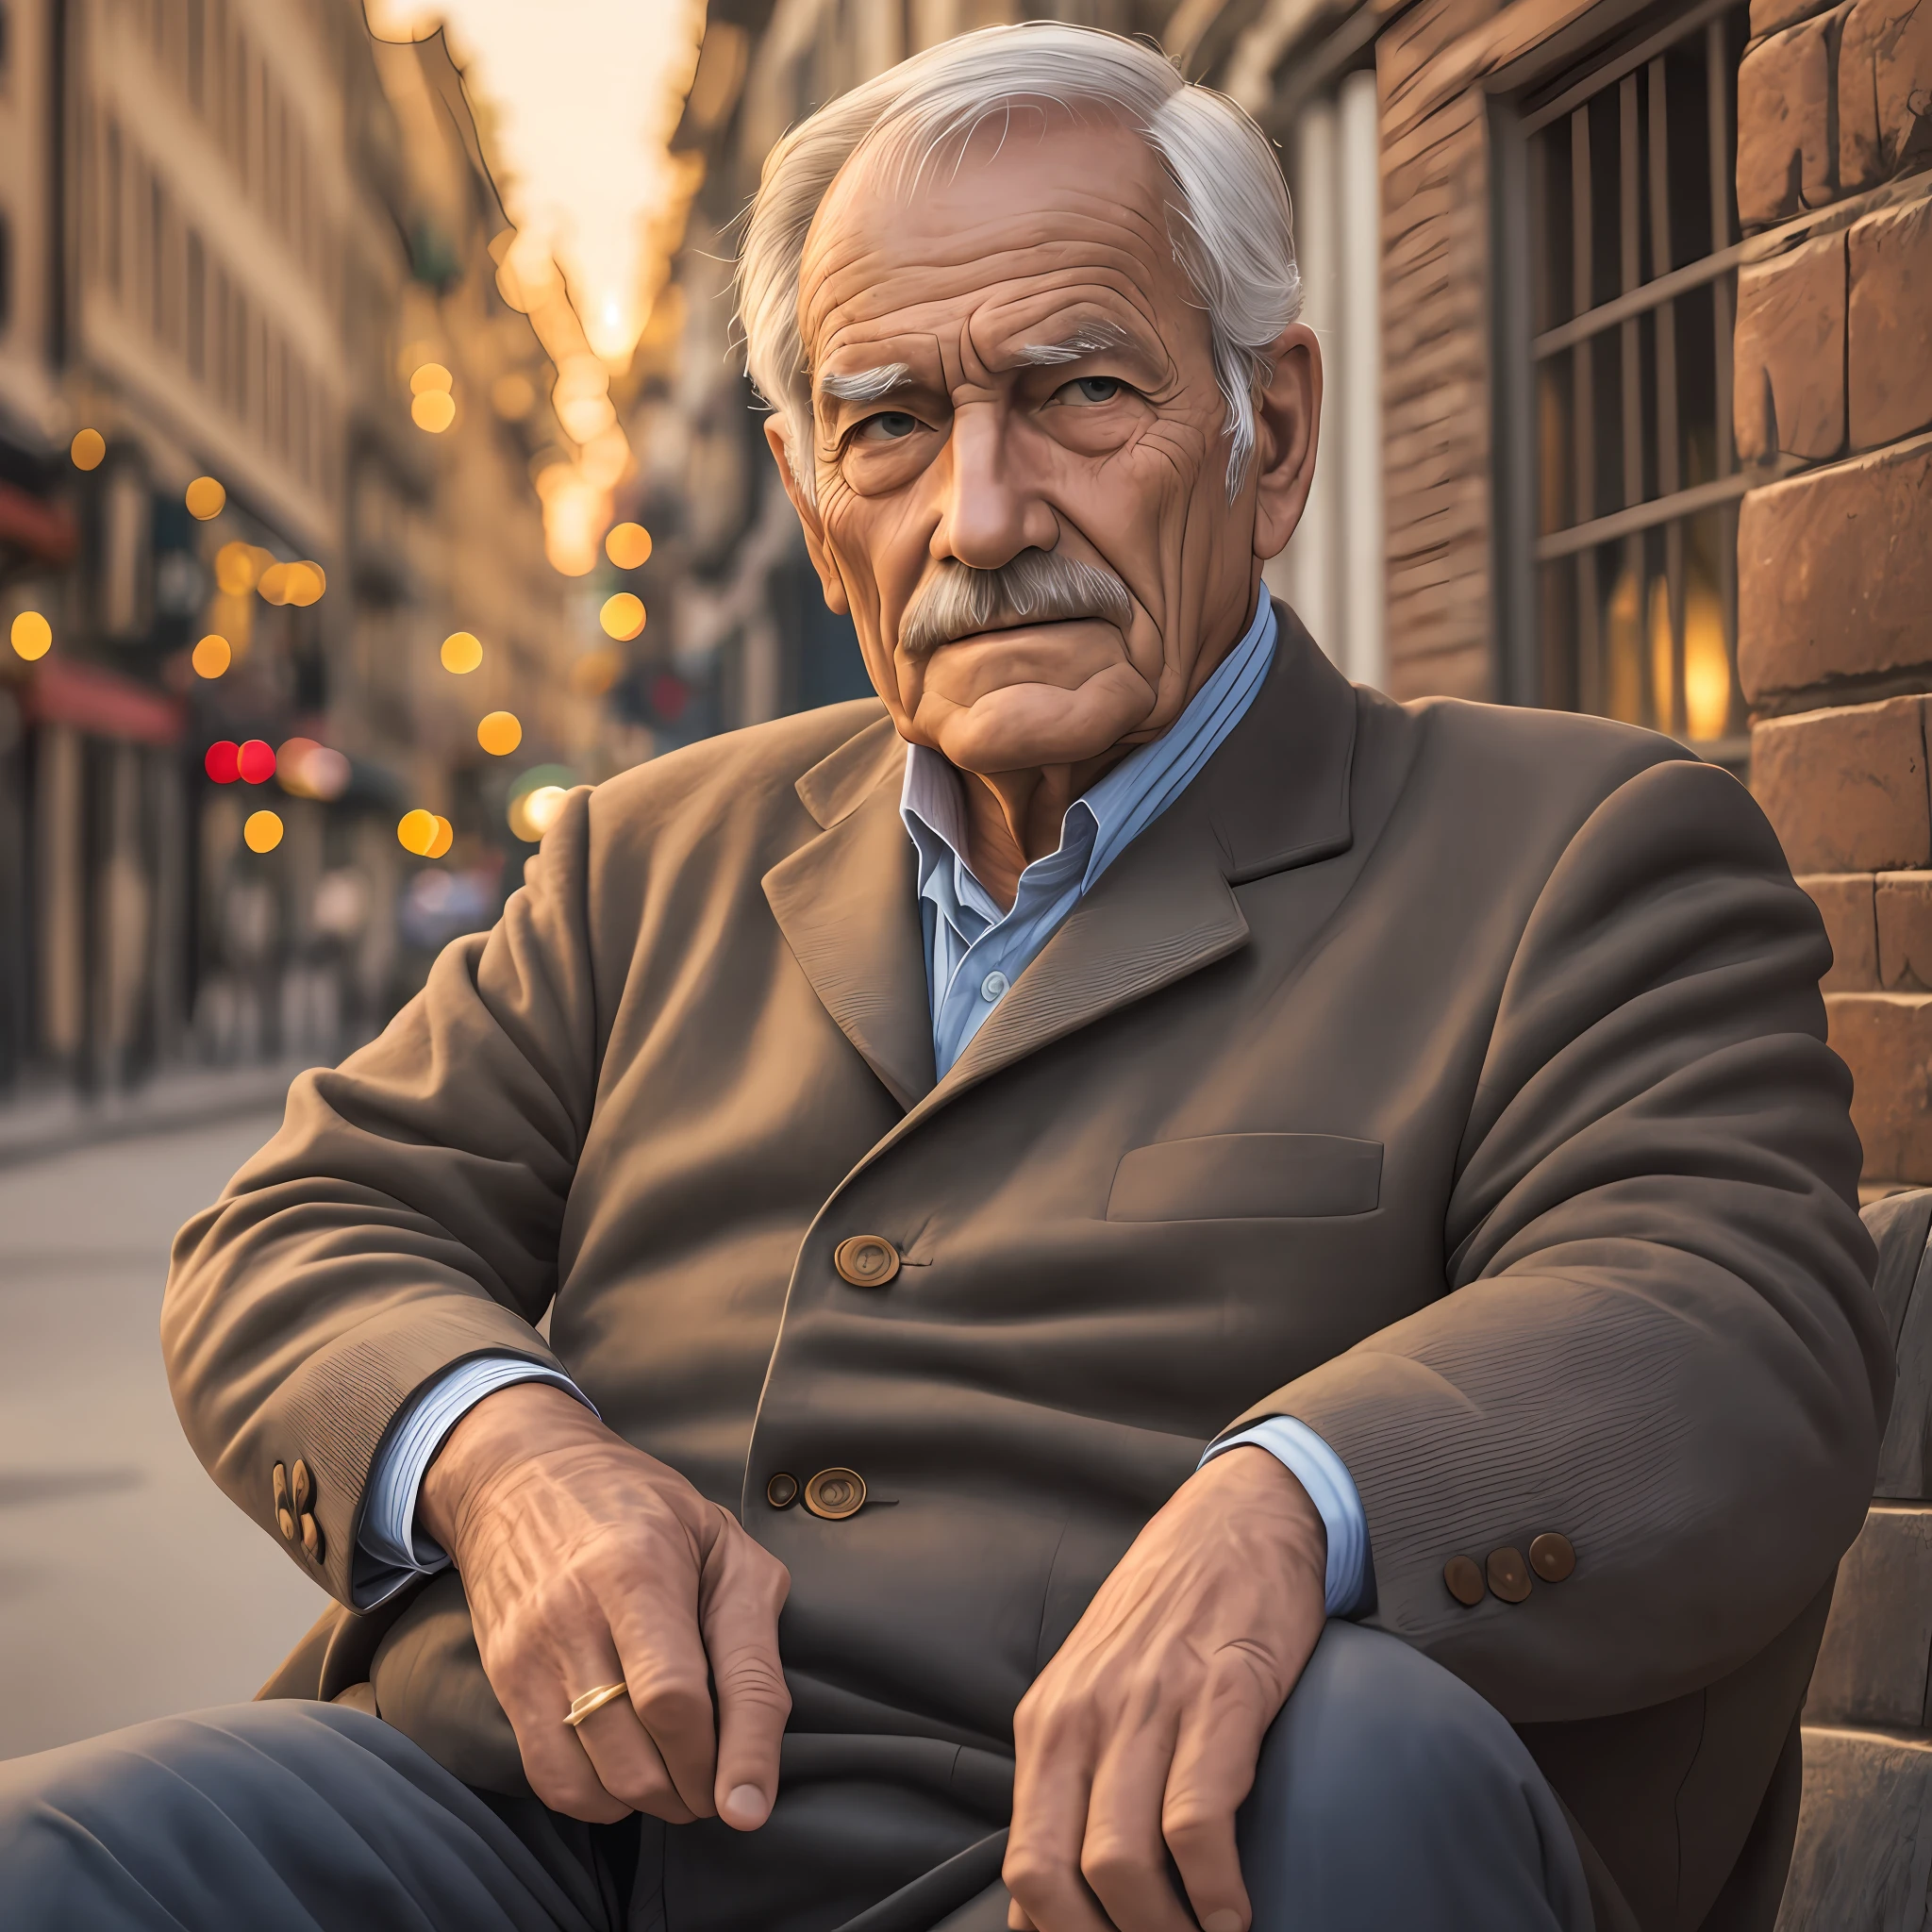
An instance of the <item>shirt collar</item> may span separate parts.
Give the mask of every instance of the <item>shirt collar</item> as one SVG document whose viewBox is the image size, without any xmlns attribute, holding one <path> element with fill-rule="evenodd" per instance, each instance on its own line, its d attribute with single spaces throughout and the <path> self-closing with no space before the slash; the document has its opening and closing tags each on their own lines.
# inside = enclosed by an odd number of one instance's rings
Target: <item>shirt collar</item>
<svg viewBox="0 0 1932 1932">
<path fill-rule="evenodd" d="M 1032 862 L 1022 875 L 1023 891 L 1028 874 L 1058 874 L 1076 857 L 1084 861 L 1081 891 L 1085 891 L 1132 838 L 1187 782 L 1240 716 L 1273 658 L 1277 626 L 1265 587 L 1246 632 L 1164 734 L 1136 749 L 1071 805 L 1063 818 L 1061 841 L 1054 853 Z M 953 897 L 993 924 L 1005 916 L 974 876 L 966 859 L 967 829 L 961 775 L 944 756 L 928 746 L 908 743 L 901 804 L 901 816 L 918 855 L 918 888 L 921 898 Z"/>
</svg>

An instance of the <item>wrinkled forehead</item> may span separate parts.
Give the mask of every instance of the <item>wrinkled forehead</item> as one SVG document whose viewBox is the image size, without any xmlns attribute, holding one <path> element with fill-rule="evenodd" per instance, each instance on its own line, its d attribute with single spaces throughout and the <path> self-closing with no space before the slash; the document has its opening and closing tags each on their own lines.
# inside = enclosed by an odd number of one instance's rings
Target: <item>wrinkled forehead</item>
<svg viewBox="0 0 1932 1932">
<path fill-rule="evenodd" d="M 1023 111 L 980 122 L 968 138 L 929 150 L 889 136 L 863 143 L 835 179 L 817 210 L 800 260 L 799 322 L 808 365 L 816 371 L 841 342 L 903 335 L 948 341 L 970 327 L 980 349 L 989 347 L 988 334 L 1024 336 L 1077 307 L 1107 314 L 1134 334 L 1190 333 L 1200 317 L 1169 232 L 1177 192 L 1159 157 L 1140 133 L 1105 110 Z"/>
</svg>

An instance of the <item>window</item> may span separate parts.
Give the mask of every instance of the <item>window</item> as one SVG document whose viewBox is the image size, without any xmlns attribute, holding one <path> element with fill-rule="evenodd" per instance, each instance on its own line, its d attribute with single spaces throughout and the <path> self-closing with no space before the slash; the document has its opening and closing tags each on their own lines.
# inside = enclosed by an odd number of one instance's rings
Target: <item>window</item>
<svg viewBox="0 0 1932 1932">
<path fill-rule="evenodd" d="M 1499 405 L 1497 464 L 1504 687 L 1512 698 L 1605 714 L 1671 733 L 1726 763 L 1742 761 L 1744 723 L 1735 675 L 1737 510 L 1745 487 L 1731 435 L 1731 350 L 1739 234 L 1734 194 L 1736 74 L 1748 30 L 1748 8 L 1735 0 L 1712 0 L 1637 36 L 1584 72 L 1560 77 L 1507 106 L 1498 131 Z"/>
</svg>

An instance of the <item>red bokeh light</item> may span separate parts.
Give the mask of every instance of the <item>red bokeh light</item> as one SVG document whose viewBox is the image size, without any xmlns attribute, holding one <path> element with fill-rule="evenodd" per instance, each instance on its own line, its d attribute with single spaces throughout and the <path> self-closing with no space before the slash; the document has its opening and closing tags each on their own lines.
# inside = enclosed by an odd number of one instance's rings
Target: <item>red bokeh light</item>
<svg viewBox="0 0 1932 1932">
<path fill-rule="evenodd" d="M 210 745 L 205 756 L 205 770 L 208 778 L 216 784 L 231 784 L 240 776 L 239 760 L 240 747 L 233 741 L 220 741 Z"/>
<path fill-rule="evenodd" d="M 675 725 L 687 708 L 691 694 L 690 688 L 675 675 L 663 671 L 654 678 L 650 690 L 651 708 L 665 724 Z"/>
<path fill-rule="evenodd" d="M 237 770 L 242 780 L 251 785 L 265 784 L 275 774 L 276 763 L 275 751 L 265 741 L 250 739 L 240 745 L 237 755 Z"/>
</svg>

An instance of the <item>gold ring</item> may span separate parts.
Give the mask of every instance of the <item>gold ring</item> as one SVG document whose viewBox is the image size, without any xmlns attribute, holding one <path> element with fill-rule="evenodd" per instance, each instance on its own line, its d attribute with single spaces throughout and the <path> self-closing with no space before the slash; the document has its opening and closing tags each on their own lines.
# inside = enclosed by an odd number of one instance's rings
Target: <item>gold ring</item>
<svg viewBox="0 0 1932 1932">
<path fill-rule="evenodd" d="M 592 1714 L 627 1694 L 627 1686 L 623 1680 L 586 1691 L 575 1700 L 563 1723 L 575 1730 Z"/>
</svg>

